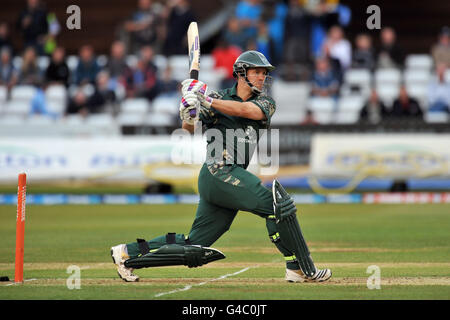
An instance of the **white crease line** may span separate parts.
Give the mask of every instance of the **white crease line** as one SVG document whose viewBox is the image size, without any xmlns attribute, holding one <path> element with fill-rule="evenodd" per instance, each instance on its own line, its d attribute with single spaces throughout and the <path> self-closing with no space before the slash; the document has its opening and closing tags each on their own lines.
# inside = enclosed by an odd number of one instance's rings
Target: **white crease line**
<svg viewBox="0 0 450 320">
<path fill-rule="evenodd" d="M 250 269 L 252 267 L 247 267 L 243 269 L 231 274 L 227 274 L 215 279 L 209 280 L 196 284 L 192 285 L 188 285 L 182 288 L 166 292 L 156 294 L 154 297 L 159 297 L 165 295 L 188 290 L 195 286 L 200 286 L 206 284 L 206 283 L 215 281 L 219 280 L 242 273 Z"/>
<path fill-rule="evenodd" d="M 21 284 L 20 282 L 17 283 L 15 282 L 12 283 L 4 285 L 6 286 L 10 286 L 14 285 Z M 23 281 L 26 282 L 37 280 L 36 278 L 31 278 L 33 279 L 27 279 Z"/>
</svg>

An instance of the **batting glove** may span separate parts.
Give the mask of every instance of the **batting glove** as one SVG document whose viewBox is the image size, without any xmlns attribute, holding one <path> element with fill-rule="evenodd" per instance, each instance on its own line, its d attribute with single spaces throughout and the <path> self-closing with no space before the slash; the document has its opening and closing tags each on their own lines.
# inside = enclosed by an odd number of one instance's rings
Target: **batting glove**
<svg viewBox="0 0 450 320">
<path fill-rule="evenodd" d="M 213 100 L 214 99 L 206 95 L 207 90 L 207 86 L 205 83 L 201 88 L 196 91 L 196 94 L 199 101 L 202 106 L 208 109 L 211 107 Z"/>
<path fill-rule="evenodd" d="M 199 90 L 204 84 L 204 83 L 198 80 L 192 79 L 186 79 L 181 83 L 182 85 L 182 90 L 181 88 L 182 94 L 183 96 L 189 92 L 195 92 Z"/>
<path fill-rule="evenodd" d="M 193 92 L 188 93 L 182 97 L 179 110 L 180 112 L 180 116 L 181 120 L 191 125 L 194 125 L 195 119 L 197 116 L 197 110 L 199 107 L 199 101 L 197 97 Z"/>
</svg>

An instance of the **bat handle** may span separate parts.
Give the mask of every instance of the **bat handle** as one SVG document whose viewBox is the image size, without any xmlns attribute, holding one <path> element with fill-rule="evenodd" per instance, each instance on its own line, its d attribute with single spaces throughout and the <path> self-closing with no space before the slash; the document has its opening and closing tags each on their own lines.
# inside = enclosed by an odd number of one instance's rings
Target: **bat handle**
<svg viewBox="0 0 450 320">
<path fill-rule="evenodd" d="M 199 71 L 197 70 L 191 70 L 190 73 L 190 79 L 193 79 L 198 80 L 199 75 Z"/>
</svg>

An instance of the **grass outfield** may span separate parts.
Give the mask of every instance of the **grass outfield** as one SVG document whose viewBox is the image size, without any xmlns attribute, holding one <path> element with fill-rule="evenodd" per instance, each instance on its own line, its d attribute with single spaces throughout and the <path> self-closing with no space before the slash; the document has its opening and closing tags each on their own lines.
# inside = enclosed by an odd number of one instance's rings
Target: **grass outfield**
<svg viewBox="0 0 450 320">
<path fill-rule="evenodd" d="M 229 231 L 212 246 L 225 253 L 227 258 L 199 268 L 174 267 L 143 269 L 135 271 L 141 278 L 140 283 L 125 283 L 117 277 L 109 252 L 110 246 L 143 238 L 147 239 L 170 232 L 188 233 L 195 214 L 196 205 L 103 205 L 27 206 L 25 245 L 25 284 L 0 283 L 0 300 L 11 299 L 196 299 L 281 299 L 285 300 L 300 299 L 450 299 L 450 204 L 398 205 L 359 205 L 327 204 L 298 206 L 300 213 L 299 220 L 317 266 L 333 268 L 333 277 L 330 282 L 319 284 L 293 284 L 284 282 L 284 263 L 282 257 L 267 237 L 264 220 L 249 213 L 240 212 Z M 15 219 L 16 206 L 0 206 L 0 276 L 14 277 Z M 367 285 L 367 267 L 377 265 L 381 272 L 381 289 L 368 290 Z M 66 284 L 68 277 L 67 268 L 72 265 L 80 267 L 81 289 L 69 290 Z"/>
</svg>

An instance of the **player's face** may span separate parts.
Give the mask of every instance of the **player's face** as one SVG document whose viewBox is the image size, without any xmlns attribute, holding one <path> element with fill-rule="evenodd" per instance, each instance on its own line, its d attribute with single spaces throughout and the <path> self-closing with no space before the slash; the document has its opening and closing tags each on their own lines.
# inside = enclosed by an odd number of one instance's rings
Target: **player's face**
<svg viewBox="0 0 450 320">
<path fill-rule="evenodd" d="M 247 70 L 247 77 L 250 82 L 260 90 L 262 90 L 267 74 L 267 69 L 262 67 L 258 67 L 256 68 L 252 68 Z"/>
</svg>

